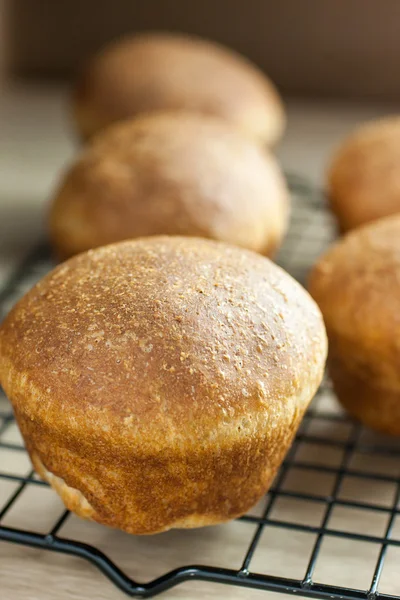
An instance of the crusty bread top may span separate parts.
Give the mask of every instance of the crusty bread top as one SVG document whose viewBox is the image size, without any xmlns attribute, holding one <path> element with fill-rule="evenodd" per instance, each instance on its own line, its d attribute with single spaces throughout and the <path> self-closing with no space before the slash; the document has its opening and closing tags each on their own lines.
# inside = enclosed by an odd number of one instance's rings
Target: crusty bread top
<svg viewBox="0 0 400 600">
<path fill-rule="evenodd" d="M 365 356 L 379 364 L 376 375 L 385 379 L 386 386 L 392 381 L 400 382 L 400 215 L 385 218 L 351 232 L 333 246 L 318 262 L 311 273 L 309 284 L 309 291 L 320 307 L 324 318 L 328 333 L 338 340 L 342 340 L 348 349 L 354 346 L 354 362 Z"/>
<path fill-rule="evenodd" d="M 257 67 L 243 57 L 229 49 L 212 42 L 184 35 L 161 33 L 134 35 L 112 44 L 93 58 L 88 64 L 77 83 L 74 99 L 74 108 L 81 134 L 85 137 L 90 137 L 99 130 L 111 123 L 145 112 L 163 109 L 183 109 L 197 111 L 226 119 L 246 133 L 266 143 L 274 143 L 281 136 L 285 121 L 282 103 L 273 84 Z"/>
<path fill-rule="evenodd" d="M 328 173 L 328 193 L 333 209 L 336 213 L 342 229 L 347 230 L 371 221 L 400 212 L 400 116 L 394 116 L 366 123 L 355 130 L 339 148 L 334 157 Z"/>
<path fill-rule="evenodd" d="M 320 380 L 326 352 L 326 340 L 320 312 L 305 290 L 286 273 L 267 259 L 253 253 L 219 243 L 199 239 L 158 237 L 112 245 L 80 255 L 59 266 L 34 287 L 12 310 L 0 329 L 0 379 L 16 410 L 70 443 L 118 444 L 121 452 L 157 452 L 168 446 L 183 448 L 201 444 L 226 443 L 257 431 L 258 418 L 272 428 L 287 420 L 287 413 L 305 410 L 299 399 L 306 403 Z"/>
<path fill-rule="evenodd" d="M 90 145 L 86 147 L 66 174 L 59 188 L 51 208 L 50 225 L 52 240 L 62 258 L 96 247 L 123 240 L 150 235 L 176 234 L 216 239 L 268 254 L 278 246 L 287 225 L 289 200 L 283 176 L 273 156 L 243 136 L 229 125 L 219 119 L 187 112 L 161 112 L 141 116 L 113 126 L 96 136 Z"/>
</svg>

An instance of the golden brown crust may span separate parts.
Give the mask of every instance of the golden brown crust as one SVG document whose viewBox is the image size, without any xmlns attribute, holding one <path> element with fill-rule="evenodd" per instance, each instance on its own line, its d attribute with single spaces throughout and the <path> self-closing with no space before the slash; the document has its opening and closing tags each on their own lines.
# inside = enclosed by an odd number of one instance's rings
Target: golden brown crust
<svg viewBox="0 0 400 600">
<path fill-rule="evenodd" d="M 400 215 L 382 219 L 348 234 L 322 257 L 311 273 L 309 290 L 320 307 L 324 317 L 330 344 L 329 357 L 330 372 L 339 398 L 347 408 L 361 420 L 376 429 L 400 434 L 400 411 L 394 409 L 394 399 L 400 394 Z"/>
<path fill-rule="evenodd" d="M 400 117 L 388 117 L 388 118 L 364 124 L 348 137 L 339 149 L 334 158 L 328 174 L 328 194 L 332 208 L 337 217 L 341 231 L 346 231 L 374 220 L 400 212 Z"/>
<path fill-rule="evenodd" d="M 229 49 L 208 41 L 183 35 L 154 33 L 137 35 L 126 38 L 111 45 L 98 54 L 90 61 L 77 82 L 73 102 L 74 114 L 81 136 L 87 139 L 114 122 L 155 110 L 190 110 L 222 118 L 238 128 L 244 133 L 266 144 L 274 144 L 281 136 L 286 122 L 282 102 L 272 82 L 255 66 L 243 57 Z"/>
<path fill-rule="evenodd" d="M 37 455 L 46 470 L 80 492 L 93 511 L 91 519 L 135 533 L 152 533 L 172 527 L 221 522 L 246 512 L 266 490 L 288 448 L 304 412 L 322 377 L 326 348 L 326 341 L 321 315 L 305 291 L 276 265 L 256 254 L 207 240 L 159 237 L 118 244 L 80 255 L 55 269 L 27 294 L 12 311 L 0 329 L 0 380 L 14 407 L 16 417 L 32 459 Z"/>
<path fill-rule="evenodd" d="M 354 365 L 348 363 L 338 354 L 330 350 L 329 369 L 336 394 L 343 405 L 353 417 L 359 420 L 365 425 L 382 433 L 399 436 L 400 432 L 400 388 L 392 387 L 382 381 L 377 380 L 370 371 L 368 363 L 364 365 L 360 364 Z"/>
<path fill-rule="evenodd" d="M 84 151 L 66 174 L 57 193 L 50 212 L 50 231 L 54 246 L 62 259 L 91 248 L 122 240 L 151 235 L 168 234 L 198 236 L 225 241 L 270 255 L 278 246 L 286 229 L 289 210 L 288 195 L 283 177 L 274 158 L 220 120 L 191 113 L 160 113 L 140 117 L 113 127 L 96 137 L 92 144 Z"/>
<path fill-rule="evenodd" d="M 81 492 L 67 485 L 64 480 L 48 471 L 44 466 L 39 456 L 35 452 L 31 452 L 31 457 L 32 463 L 37 473 L 41 476 L 43 480 L 47 481 L 55 491 L 59 494 L 65 505 L 68 509 L 74 512 L 81 517 L 87 519 L 93 519 L 95 513 L 93 508 L 86 499 Z"/>
</svg>

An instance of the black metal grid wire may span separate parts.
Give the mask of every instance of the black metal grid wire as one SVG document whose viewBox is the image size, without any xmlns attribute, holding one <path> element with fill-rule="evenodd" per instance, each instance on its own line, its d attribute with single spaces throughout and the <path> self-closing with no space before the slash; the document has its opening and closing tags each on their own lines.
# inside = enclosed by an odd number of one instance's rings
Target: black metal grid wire
<svg viewBox="0 0 400 600">
<path fill-rule="evenodd" d="M 266 499 L 265 507 L 261 515 L 247 514 L 239 520 L 255 527 L 255 532 L 244 554 L 241 568 L 221 568 L 214 565 L 184 565 L 146 583 L 140 583 L 132 579 L 101 551 L 94 546 L 64 537 L 59 533 L 71 514 L 64 510 L 46 534 L 6 526 L 1 523 L 27 488 L 48 485 L 36 478 L 32 470 L 24 476 L 10 472 L 0 463 L 0 479 L 15 482 L 17 487 L 0 508 L 0 540 L 77 556 L 90 561 L 118 587 L 131 597 L 151 597 L 187 580 L 200 580 L 326 599 L 362 599 L 366 600 L 400 598 L 400 578 L 396 596 L 379 592 L 380 579 L 388 550 L 400 546 L 400 540 L 393 536 L 396 520 L 400 512 L 400 473 L 390 474 L 372 467 L 367 469 L 354 467 L 354 456 L 367 456 L 400 459 L 400 445 L 390 440 L 378 440 L 366 434 L 362 427 L 343 414 L 319 408 L 322 400 L 329 393 L 329 384 L 326 380 L 321 387 Z M 291 225 L 286 241 L 278 257 L 278 262 L 303 283 L 309 267 L 332 239 L 333 230 L 321 195 L 298 178 L 292 176 L 289 180 L 294 195 Z M 362 589 L 354 589 L 315 580 L 315 571 L 324 543 L 329 537 L 375 545 L 378 556 L 376 563 Z M 252 561 L 262 539 L 273 528 L 284 532 L 302 532 L 313 534 L 315 539 L 304 575 L 301 580 L 268 574 L 268 564 L 265 574 L 252 571 Z M 0 290 L 0 321 L 19 297 L 51 267 L 48 249 L 42 246 L 33 252 Z M 356 532 L 341 529 L 331 525 L 332 513 L 339 507 L 361 510 L 384 515 L 386 520 L 384 535 L 377 535 L 368 531 Z M 304 501 L 323 509 L 320 525 L 306 524 L 296 519 L 296 513 L 291 520 L 276 517 L 274 510 L 278 501 L 283 498 Z M 349 478 L 359 481 L 360 485 L 367 480 L 374 485 L 391 484 L 394 491 L 391 505 L 365 499 L 362 493 L 356 498 L 347 498 L 341 492 L 344 481 Z M 328 494 L 317 494 L 312 488 L 301 491 L 290 490 L 284 484 L 290 469 L 316 477 L 321 473 L 333 478 L 332 492 Z M 12 411 L 4 396 L 0 401 L 0 451 L 25 452 L 22 444 L 4 440 L 5 435 L 14 422 Z M 298 451 L 302 444 L 313 445 L 342 452 L 341 459 L 337 465 L 319 460 L 300 459 Z M 343 425 L 348 433 L 343 439 L 314 432 L 316 422 L 326 427 Z"/>
</svg>

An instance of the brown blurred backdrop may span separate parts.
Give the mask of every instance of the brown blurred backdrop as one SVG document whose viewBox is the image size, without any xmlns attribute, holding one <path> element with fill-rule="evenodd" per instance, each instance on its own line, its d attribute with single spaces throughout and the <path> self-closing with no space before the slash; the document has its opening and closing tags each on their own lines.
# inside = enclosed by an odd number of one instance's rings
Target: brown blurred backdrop
<svg viewBox="0 0 400 600">
<path fill-rule="evenodd" d="M 346 97 L 384 99 L 400 99 L 400 0 L 237 0 L 110 0 L 1 0 L 0 14 L 2 19 L 0 34 L 3 58 L 5 50 L 9 72 L 22 76 L 62 77 L 70 74 L 84 57 L 112 38 L 132 30 L 165 29 L 195 33 L 226 43 L 247 55 L 264 68 L 276 82 L 282 91 L 292 95 Z"/>
</svg>

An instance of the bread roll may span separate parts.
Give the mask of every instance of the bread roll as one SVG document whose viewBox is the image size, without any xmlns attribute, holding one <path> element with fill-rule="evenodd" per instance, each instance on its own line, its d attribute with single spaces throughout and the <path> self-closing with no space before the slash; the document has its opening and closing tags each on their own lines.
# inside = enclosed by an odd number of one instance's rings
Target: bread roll
<svg viewBox="0 0 400 600">
<path fill-rule="evenodd" d="M 219 119 L 188 113 L 155 113 L 115 125 L 97 137 L 81 154 L 66 174 L 57 192 L 50 211 L 50 235 L 59 257 L 65 258 L 88 249 L 127 239 L 150 235 L 171 234 L 205 237 L 228 242 L 270 255 L 279 245 L 287 226 L 289 200 L 284 180 L 274 158 Z"/>
<path fill-rule="evenodd" d="M 346 236 L 324 255 L 315 267 L 310 278 L 310 292 L 319 305 L 324 317 L 329 339 L 329 369 L 338 398 L 348 411 L 366 425 L 381 432 L 400 435 L 400 220 L 400 216 L 392 216 L 362 227 Z"/>
<path fill-rule="evenodd" d="M 52 271 L 17 304 L 0 328 L 0 381 L 14 408 L 16 418 L 35 468 L 60 494 L 67 507 L 82 516 L 135 534 L 150 534 L 174 527 L 185 528 L 219 523 L 245 513 L 268 489 L 322 376 L 326 351 L 326 337 L 320 312 L 305 290 L 280 268 L 258 254 L 215 242 L 191 238 L 157 237 L 111 245 L 75 257 Z"/>
<path fill-rule="evenodd" d="M 328 193 L 333 211 L 337 218 L 341 230 L 346 231 L 377 219 L 400 212 L 400 117 L 391 117 L 362 125 L 342 144 L 334 158 L 328 174 Z"/>
<path fill-rule="evenodd" d="M 131 36 L 113 43 L 91 59 L 77 81 L 73 99 L 73 109 L 78 130 L 83 139 L 87 139 L 110 124 L 146 112 L 157 110 L 183 109 L 220 117 L 259 142 L 273 144 L 279 139 L 284 129 L 285 119 L 282 102 L 272 82 L 252 63 L 233 51 L 210 41 L 184 35 L 163 33 L 149 33 Z"/>
</svg>

